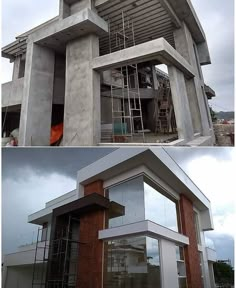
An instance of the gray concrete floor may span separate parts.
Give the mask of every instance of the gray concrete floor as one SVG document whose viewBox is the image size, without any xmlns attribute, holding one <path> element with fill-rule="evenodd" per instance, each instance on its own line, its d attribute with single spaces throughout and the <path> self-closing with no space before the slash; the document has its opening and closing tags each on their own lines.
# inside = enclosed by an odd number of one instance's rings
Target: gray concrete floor
<svg viewBox="0 0 236 288">
<path fill-rule="evenodd" d="M 145 143 L 169 143 L 178 139 L 178 137 L 177 133 L 170 134 L 166 134 L 160 133 L 161 134 L 149 133 L 145 133 Z M 118 138 L 120 137 L 118 135 L 116 143 L 144 143 L 142 134 L 139 135 L 134 135 L 133 138 L 129 137 L 121 136 L 121 139 L 123 138 L 123 141 Z M 106 140 L 102 140 L 102 143 L 110 143 Z"/>
</svg>

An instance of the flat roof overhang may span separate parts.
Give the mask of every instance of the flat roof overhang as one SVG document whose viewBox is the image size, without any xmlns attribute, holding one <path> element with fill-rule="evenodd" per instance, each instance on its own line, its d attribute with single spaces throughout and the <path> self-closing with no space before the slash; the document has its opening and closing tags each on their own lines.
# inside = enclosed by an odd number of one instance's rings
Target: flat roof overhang
<svg viewBox="0 0 236 288">
<path fill-rule="evenodd" d="M 94 12 L 87 8 L 77 13 L 60 21 L 59 21 L 52 26 L 47 29 L 44 29 L 40 31 L 36 31 L 34 34 L 30 35 L 30 40 L 36 43 L 47 47 L 59 52 L 64 52 L 66 48 L 66 44 L 70 41 L 79 37 L 89 34 L 95 34 L 99 36 L 108 33 L 108 27 L 107 23 Z"/>
<path fill-rule="evenodd" d="M 204 86 L 205 92 L 208 98 L 208 100 L 210 100 L 214 97 L 216 97 L 216 94 L 214 90 L 209 86 L 205 84 Z"/>
<path fill-rule="evenodd" d="M 125 225 L 107 229 L 101 230 L 99 232 L 99 239 L 104 241 L 108 241 L 110 240 L 128 238 L 126 237 L 148 236 L 157 239 L 161 238 L 164 239 L 174 242 L 178 245 L 182 246 L 189 245 L 189 237 L 186 236 L 182 234 L 176 232 L 160 225 L 148 220 L 144 220 L 136 223 L 127 224 Z"/>
<path fill-rule="evenodd" d="M 7 58 L 11 61 L 15 61 L 14 60 L 18 55 L 22 55 L 22 54 L 26 53 L 27 45 L 26 37 L 22 37 L 24 38 L 20 38 L 13 42 L 9 44 L 2 48 L 2 52 L 1 53 L 2 57 Z"/>
<path fill-rule="evenodd" d="M 107 34 L 108 30 L 108 24 L 94 12 L 91 10 L 86 8 L 78 13 L 59 21 L 54 21 L 59 19 L 57 18 L 53 19 L 53 21 L 48 21 L 48 26 L 45 27 L 45 23 L 35 29 L 30 30 L 29 34 L 25 33 L 18 37 L 18 39 L 12 43 L 2 48 L 2 56 L 11 60 L 20 55 L 25 53 L 27 48 L 27 41 L 33 41 L 33 42 L 52 49 L 60 53 L 64 53 L 66 48 L 66 44 L 70 41 L 84 35 L 93 33 L 100 36 Z"/>
<path fill-rule="evenodd" d="M 28 217 L 28 222 L 34 224 L 41 225 L 46 222 L 49 222 L 53 217 L 57 217 L 62 216 L 66 214 L 71 214 L 75 217 L 79 217 L 85 214 L 99 210 L 108 210 L 111 219 L 119 216 L 124 215 L 124 207 L 116 202 L 112 201 L 105 197 L 96 193 L 91 194 L 86 196 L 70 202 L 66 204 L 53 208 L 47 207 L 33 214 Z"/>
<path fill-rule="evenodd" d="M 4 57 L 10 59 L 10 61 L 14 60 L 14 58 L 25 53 L 26 53 L 27 45 L 27 39 L 29 35 L 41 29 L 46 27 L 48 28 L 49 27 L 59 20 L 59 16 L 57 16 L 28 31 L 16 37 L 17 40 L 7 45 L 2 48 L 2 57 Z"/>
<path fill-rule="evenodd" d="M 98 57 L 93 59 L 92 66 L 94 70 L 103 71 L 118 68 L 126 65 L 137 64 L 143 62 L 156 61 L 156 64 L 161 64 L 172 65 L 176 67 L 185 74 L 186 78 L 192 78 L 196 75 L 191 65 L 170 45 L 163 37 L 158 39 L 134 46 L 129 48 Z"/>
<path fill-rule="evenodd" d="M 173 159 L 172 159 L 164 148 L 160 149 L 150 148 L 132 148 L 132 149 L 128 148 L 124 149 L 120 148 L 79 171 L 77 175 L 77 186 L 79 190 L 81 186 L 83 186 L 97 180 L 101 180 L 106 181 L 126 172 L 128 173 L 132 170 L 138 167 L 146 167 L 153 173 L 159 177 L 173 189 L 176 193 L 185 195 L 189 199 L 190 199 L 195 207 L 201 211 L 202 218 L 204 218 L 203 230 L 208 231 L 213 229 L 213 225 L 210 201 Z M 122 152 L 119 150 L 122 149 Z"/>
<path fill-rule="evenodd" d="M 111 32 L 122 26 L 122 11 L 124 11 L 125 15 L 134 22 L 135 40 L 136 44 L 140 44 L 151 40 L 163 37 L 174 47 L 174 40 L 173 31 L 181 26 L 181 21 L 185 21 L 187 24 L 191 32 L 196 43 L 201 43 L 206 42 L 206 38 L 204 32 L 193 7 L 190 0 L 166 0 L 100 0 L 96 0 L 95 4 L 98 14 L 94 13 L 93 18 L 99 15 L 99 16 L 105 20 L 101 28 L 103 31 L 105 21 L 110 21 L 111 25 Z M 27 43 L 27 37 L 44 30 L 51 31 L 51 37 L 44 42 L 54 49 L 60 47 L 60 40 L 63 44 L 66 40 L 71 40 L 72 36 L 68 37 L 70 33 L 75 35 L 75 37 L 84 35 L 80 29 L 88 30 L 92 32 L 95 27 L 90 26 L 76 27 L 76 25 L 66 32 L 69 33 L 56 33 L 60 31 L 60 27 L 57 31 L 53 31 L 54 27 L 59 27 L 66 20 L 75 18 L 75 17 L 83 11 L 59 21 L 59 17 L 58 16 L 20 35 L 17 40 L 2 48 L 2 57 L 9 58 L 12 62 L 16 56 L 26 53 Z M 100 49 L 101 55 L 110 53 L 108 36 L 100 34 Z M 211 63 L 208 60 L 205 64 Z M 96 33 L 100 31 L 95 30 Z M 66 48 L 62 45 L 64 50 Z M 210 54 L 206 51 L 208 56 Z M 106 27 L 106 32 L 108 31 Z M 58 35 L 53 35 L 54 33 Z"/>
<path fill-rule="evenodd" d="M 110 203 L 109 199 L 102 196 L 96 193 L 93 193 L 89 195 L 69 203 L 54 209 L 53 210 L 53 216 L 56 217 L 71 213 L 73 213 L 75 217 L 76 216 L 80 216 L 94 211 L 99 210 L 109 209 Z"/>
<path fill-rule="evenodd" d="M 204 210 L 210 208 L 210 203 L 206 196 L 202 192 L 185 173 L 173 160 L 167 153 L 165 149 L 145 148 L 125 148 L 127 149 L 120 148 L 115 151 L 100 159 L 88 166 L 78 171 L 78 177 L 77 175 L 78 184 L 85 185 L 97 180 L 101 180 L 105 181 L 140 166 L 145 166 L 156 175 L 157 175 L 178 193 L 183 193 L 194 203 L 199 210 Z M 122 152 L 119 150 L 122 149 Z"/>
</svg>

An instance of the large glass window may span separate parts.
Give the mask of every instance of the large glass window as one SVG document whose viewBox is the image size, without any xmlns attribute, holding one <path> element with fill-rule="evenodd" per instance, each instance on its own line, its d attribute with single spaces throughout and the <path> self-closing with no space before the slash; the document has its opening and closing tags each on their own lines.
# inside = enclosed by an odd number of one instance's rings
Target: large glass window
<svg viewBox="0 0 236 288">
<path fill-rule="evenodd" d="M 123 214 L 114 216 L 115 213 L 111 212 L 112 217 L 109 221 L 109 228 L 115 227 L 123 225 L 137 222 L 145 220 L 149 220 L 172 230 L 178 231 L 178 226 L 177 207 L 176 202 L 166 195 L 159 190 L 150 180 L 142 176 L 137 177 L 137 178 L 130 180 L 108 189 L 108 196 L 110 200 L 124 206 Z"/>
<path fill-rule="evenodd" d="M 178 231 L 177 211 L 176 207 L 176 203 L 171 200 L 146 183 L 144 183 L 145 206 L 145 219 L 148 220 L 152 221 L 163 226 L 175 231 Z"/>
<path fill-rule="evenodd" d="M 134 179 L 127 181 L 116 186 L 112 187 L 108 190 L 110 200 L 115 202 L 123 206 L 124 206 L 124 215 L 113 218 L 109 220 L 109 228 L 115 227 L 136 222 L 141 221 L 145 219 L 144 203 L 143 182 L 143 177 L 141 176 Z"/>
<path fill-rule="evenodd" d="M 107 250 L 107 259 L 104 278 L 105 283 L 104 287 L 109 288 L 161 288 L 160 273 L 159 244 L 157 240 L 147 237 L 137 237 L 135 238 L 130 238 L 119 240 L 109 241 L 105 246 Z"/>
</svg>

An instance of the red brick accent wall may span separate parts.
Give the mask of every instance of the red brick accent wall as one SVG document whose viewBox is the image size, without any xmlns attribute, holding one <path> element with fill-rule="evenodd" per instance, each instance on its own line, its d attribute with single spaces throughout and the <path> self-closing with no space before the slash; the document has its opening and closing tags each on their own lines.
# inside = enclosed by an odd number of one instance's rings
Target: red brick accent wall
<svg viewBox="0 0 236 288">
<path fill-rule="evenodd" d="M 97 211 L 88 214 L 80 218 L 80 242 L 83 244 L 80 244 L 78 270 L 79 268 L 78 281 L 77 288 L 102 288 L 103 266 L 103 241 L 98 240 L 98 231 L 104 229 L 105 217 L 105 211 Z M 88 195 L 92 193 L 97 193 L 104 196 L 103 181 L 100 180 L 87 185 L 84 188 L 84 196 Z"/>
<path fill-rule="evenodd" d="M 103 182 L 102 180 L 98 180 L 98 181 L 93 182 L 84 186 L 84 196 L 86 196 L 93 193 L 97 193 L 103 196 L 104 196 Z"/>
<path fill-rule="evenodd" d="M 190 244 L 184 248 L 185 259 L 187 276 L 188 288 L 202 288 L 201 270 L 200 263 L 200 256 L 198 250 L 198 245 L 197 241 L 194 221 L 194 217 L 193 204 L 187 197 L 182 194 L 180 200 L 180 215 L 182 226 L 182 233 L 189 237 Z"/>
</svg>

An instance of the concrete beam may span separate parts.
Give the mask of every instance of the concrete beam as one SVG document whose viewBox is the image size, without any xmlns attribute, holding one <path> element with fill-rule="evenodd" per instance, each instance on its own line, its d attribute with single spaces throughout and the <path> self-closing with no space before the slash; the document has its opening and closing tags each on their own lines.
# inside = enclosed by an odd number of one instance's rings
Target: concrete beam
<svg viewBox="0 0 236 288">
<path fill-rule="evenodd" d="M 180 28 L 181 26 L 181 22 L 179 18 L 167 0 L 159 0 L 162 5 L 166 10 L 170 17 L 176 28 Z"/>
<path fill-rule="evenodd" d="M 194 69 L 191 66 L 164 38 L 160 38 L 155 40 L 151 41 L 116 52 L 95 58 L 93 59 L 92 66 L 94 70 L 103 71 L 118 68 L 125 65 L 129 64 L 133 64 L 151 61 L 155 60 L 159 62 L 170 66 L 174 66 L 184 73 L 187 78 L 193 78 L 195 75 Z"/>
<path fill-rule="evenodd" d="M 87 8 L 71 16 L 56 22 L 52 25 L 47 28 L 49 29 L 43 29 L 34 33 L 30 36 L 31 40 L 32 41 L 39 44 L 50 47 L 53 46 L 59 46 L 68 42 L 74 39 L 90 33 L 101 35 L 108 32 L 108 24 L 100 17 L 94 12 Z"/>
</svg>

